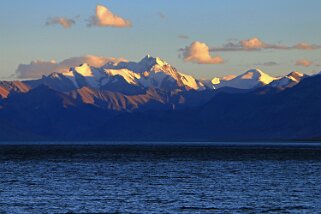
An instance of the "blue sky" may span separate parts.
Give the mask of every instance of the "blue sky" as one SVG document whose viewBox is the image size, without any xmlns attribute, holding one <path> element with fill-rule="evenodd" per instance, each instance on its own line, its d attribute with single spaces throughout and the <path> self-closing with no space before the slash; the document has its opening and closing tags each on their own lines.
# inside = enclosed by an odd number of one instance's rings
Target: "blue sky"
<svg viewBox="0 0 321 214">
<path fill-rule="evenodd" d="M 321 70 L 321 49 L 310 50 L 292 49 L 288 50 L 270 49 L 255 51 L 216 51 L 214 47 L 219 47 L 231 41 L 236 42 L 253 38 L 258 38 L 268 44 L 281 44 L 291 47 L 302 42 L 317 45 L 321 45 L 321 30 L 320 26 L 321 18 L 321 0 L 272 0 L 268 1 L 246 0 L 239 1 L 231 0 L 218 1 L 214 0 L 166 0 L 158 1 L 136 0 L 108 0 L 104 1 L 84 0 L 52 0 L 48 1 L 38 0 L 2 0 L 0 12 L 0 60 L 1 67 L 0 78 L 6 78 L 15 73 L 19 64 L 28 64 L 34 60 L 48 61 L 52 60 L 61 61 L 67 58 L 88 55 L 94 55 L 112 57 L 123 57 L 129 60 L 137 61 L 148 53 L 154 56 L 159 56 L 175 66 L 183 72 L 194 75 L 199 78 L 210 78 L 230 74 L 239 74 L 250 68 L 258 67 L 272 75 L 281 75 L 296 70 L 311 74 Z M 224 64 L 200 64 L 184 60 L 178 50 L 190 46 L 193 41 L 199 41 L 214 49 L 210 54 L 224 58 Z M 98 27 L 86 27 L 88 17 L 95 15 L 95 9 L 98 4 L 106 7 L 113 13 L 128 20 L 132 23 L 132 27 L 128 28 Z M 67 29 L 59 25 L 45 26 L 46 21 L 51 17 L 65 17 L 75 20 L 76 24 Z M 295 63 L 303 59 L 311 62 L 310 66 L 300 66 Z M 180 39 L 178 35 L 185 35 L 189 39 Z M 264 64 L 274 62 L 273 66 Z"/>
</svg>

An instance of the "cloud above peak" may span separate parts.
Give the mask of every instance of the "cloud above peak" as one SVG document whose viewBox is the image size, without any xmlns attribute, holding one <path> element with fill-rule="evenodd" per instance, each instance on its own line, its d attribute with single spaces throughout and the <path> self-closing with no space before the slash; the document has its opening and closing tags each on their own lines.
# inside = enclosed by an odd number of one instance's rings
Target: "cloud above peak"
<svg viewBox="0 0 321 214">
<path fill-rule="evenodd" d="M 76 23 L 74 19 L 71 19 L 63 17 L 52 17 L 48 18 L 48 19 L 45 24 L 47 26 L 57 25 L 61 25 L 62 27 L 66 29 L 69 28 Z"/>
<path fill-rule="evenodd" d="M 195 41 L 188 46 L 180 50 L 182 53 L 185 61 L 187 62 L 191 62 L 201 64 L 220 64 L 224 62 L 223 58 L 219 56 L 211 56 L 209 52 L 209 47 L 204 43 L 197 41 Z"/>
<path fill-rule="evenodd" d="M 280 64 L 278 63 L 273 61 L 270 61 L 266 62 L 253 64 L 256 66 L 275 66 Z"/>
<path fill-rule="evenodd" d="M 106 7 L 102 5 L 97 5 L 96 8 L 96 14 L 88 19 L 88 26 L 108 27 L 122 28 L 131 27 L 132 25 L 130 21 L 126 19 L 114 14 Z"/>
<path fill-rule="evenodd" d="M 295 65 L 298 66 L 308 67 L 312 65 L 313 63 L 313 62 L 307 59 L 300 59 L 298 60 L 297 60 Z"/>
<path fill-rule="evenodd" d="M 123 61 L 128 61 L 124 58 L 104 57 L 92 55 L 87 55 L 85 56 L 68 58 L 60 62 L 56 62 L 55 60 L 48 61 L 36 60 L 29 63 L 31 64 L 20 64 L 16 70 L 15 75 L 17 78 L 24 79 L 33 79 L 42 77 L 44 75 L 48 75 L 54 72 L 61 73 L 68 71 L 70 67 L 78 66 L 79 65 L 85 63 L 95 67 L 100 67 L 110 62 L 115 63 L 121 62 Z"/>
<path fill-rule="evenodd" d="M 299 43 L 294 46 L 294 48 L 304 50 L 309 50 L 320 49 L 321 47 L 321 45 L 318 45 L 306 43 L 302 42 L 304 43 Z"/>
<path fill-rule="evenodd" d="M 257 38 L 250 38 L 252 39 L 244 40 L 240 41 L 241 46 L 246 49 L 260 49 L 265 47 L 266 46 L 264 42 Z"/>
<path fill-rule="evenodd" d="M 222 51 L 257 51 L 270 49 L 271 50 L 310 50 L 321 49 L 321 45 L 311 44 L 304 42 L 299 43 L 294 45 L 286 45 L 278 43 L 279 44 L 274 44 L 265 42 L 257 37 L 249 38 L 250 39 L 232 41 L 217 47 L 213 47 L 209 50 L 213 52 Z"/>
</svg>

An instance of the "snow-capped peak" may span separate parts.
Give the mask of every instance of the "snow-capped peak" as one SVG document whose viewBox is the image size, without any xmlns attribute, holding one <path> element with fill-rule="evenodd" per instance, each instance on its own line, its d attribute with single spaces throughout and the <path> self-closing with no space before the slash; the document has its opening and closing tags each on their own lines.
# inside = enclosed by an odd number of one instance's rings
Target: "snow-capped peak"
<svg viewBox="0 0 321 214">
<path fill-rule="evenodd" d="M 248 89 L 255 88 L 261 86 L 267 85 L 273 81 L 279 79 L 271 76 L 259 69 L 251 69 L 240 75 L 235 77 L 231 75 L 231 78 L 213 78 L 212 83 L 218 87 L 230 87 L 244 89 Z"/>
<path fill-rule="evenodd" d="M 158 67 L 162 67 L 169 64 L 160 58 L 158 57 L 152 57 L 151 55 L 147 55 L 138 62 L 120 62 L 116 64 L 107 63 L 107 64 L 103 66 L 103 69 L 127 69 L 137 73 L 142 73 L 147 71 L 147 72 L 151 71 L 152 68 L 156 66 Z"/>
<path fill-rule="evenodd" d="M 138 81 L 145 87 L 168 88 L 180 88 L 180 87 L 197 90 L 204 89 L 204 85 L 193 77 L 189 75 L 186 75 L 177 71 L 175 68 L 159 57 L 154 57 L 147 55 L 137 64 L 142 68 L 140 73 L 142 78 Z"/>
<path fill-rule="evenodd" d="M 157 57 L 155 58 L 148 54 L 149 55 L 147 55 L 141 60 L 140 60 L 139 64 L 142 64 L 140 65 L 145 66 L 149 68 L 149 69 L 154 66 L 157 65 L 161 66 L 161 67 L 165 65 L 168 65 L 168 63 L 163 60 L 159 57 Z"/>
<path fill-rule="evenodd" d="M 76 67 L 75 66 L 73 70 L 82 75 L 83 76 L 93 76 L 92 70 L 91 70 L 90 66 L 86 63 L 80 65 Z"/>
<path fill-rule="evenodd" d="M 292 72 L 286 76 L 291 77 L 292 77 L 296 78 L 305 76 L 306 75 L 297 71 L 294 71 Z"/>
<path fill-rule="evenodd" d="M 251 69 L 240 75 L 235 77 L 230 75 L 228 78 L 224 77 L 212 79 L 211 83 L 217 88 L 224 87 L 229 87 L 243 89 L 250 89 L 268 85 L 268 86 L 273 87 L 277 87 L 282 88 L 291 87 L 300 82 L 300 81 L 307 76 L 299 72 L 292 72 L 286 76 L 276 77 L 271 76 L 259 69 Z"/>
<path fill-rule="evenodd" d="M 152 57 L 151 55 L 147 55 L 138 62 L 130 62 L 124 61 L 117 63 L 108 63 L 99 68 L 92 67 L 85 63 L 78 66 L 70 68 L 69 72 L 63 73 L 63 75 L 72 81 L 76 87 L 80 87 L 87 86 L 97 88 L 106 88 L 110 84 L 126 84 L 143 88 L 157 88 L 169 91 L 179 89 L 186 89 L 203 90 L 205 87 L 202 82 L 198 81 L 194 77 L 178 72 L 175 68 L 159 57 Z M 120 86 L 117 87 L 128 87 L 124 85 Z"/>
<path fill-rule="evenodd" d="M 283 77 L 281 77 L 278 79 L 273 81 L 268 85 L 274 87 L 278 87 L 282 88 L 291 87 L 295 85 L 301 81 L 301 79 L 305 78 L 306 76 L 306 75 L 299 72 L 291 72 L 291 73 Z"/>
<path fill-rule="evenodd" d="M 75 73 L 80 74 L 82 76 L 87 77 L 85 76 L 89 77 L 87 76 L 93 76 L 92 70 L 90 66 L 86 63 L 83 63 L 78 66 L 74 67 L 70 67 L 69 71 L 68 72 L 64 72 L 63 75 L 69 77 L 74 77 Z"/>
<path fill-rule="evenodd" d="M 260 82 L 265 85 L 268 84 L 273 81 L 277 79 L 277 78 L 271 76 L 263 72 L 262 70 L 258 69 L 251 69 L 246 72 L 238 77 L 235 78 L 237 78 L 249 80 L 256 80 Z"/>
</svg>

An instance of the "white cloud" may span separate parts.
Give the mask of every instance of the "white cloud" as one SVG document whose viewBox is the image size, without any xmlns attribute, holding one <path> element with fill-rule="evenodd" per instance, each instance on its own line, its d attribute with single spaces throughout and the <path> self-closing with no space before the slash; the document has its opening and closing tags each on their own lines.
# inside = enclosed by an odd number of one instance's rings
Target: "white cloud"
<svg viewBox="0 0 321 214">
<path fill-rule="evenodd" d="M 110 27 L 124 28 L 125 27 L 131 27 L 132 25 L 130 21 L 112 13 L 107 7 L 101 5 L 97 5 L 96 8 L 96 12 L 95 16 L 90 17 L 89 21 L 88 26 Z"/>
<path fill-rule="evenodd" d="M 197 41 L 195 41 L 189 46 L 182 49 L 181 50 L 183 53 L 184 60 L 188 62 L 192 62 L 200 64 L 220 64 L 224 62 L 223 58 L 219 56 L 211 56 L 209 52 L 209 47 L 204 43 Z"/>
<path fill-rule="evenodd" d="M 109 62 L 117 63 L 123 61 L 128 61 L 122 58 L 106 57 L 95 56 L 93 55 L 89 55 L 85 56 L 79 57 L 74 57 L 66 59 L 60 62 L 53 61 L 43 61 L 39 60 L 33 61 L 29 64 L 20 64 L 17 69 L 15 75 L 17 78 L 26 79 L 30 79 L 39 78 L 43 75 L 48 75 L 54 72 L 62 73 L 68 71 L 70 67 L 77 66 L 83 63 L 86 63 L 92 66 L 96 67 L 100 67 L 104 65 Z"/>
<path fill-rule="evenodd" d="M 74 23 L 75 25 L 75 20 L 63 17 L 51 17 L 50 19 L 49 17 L 46 23 L 46 26 L 56 25 L 60 25 L 65 28 L 70 28 Z"/>
</svg>

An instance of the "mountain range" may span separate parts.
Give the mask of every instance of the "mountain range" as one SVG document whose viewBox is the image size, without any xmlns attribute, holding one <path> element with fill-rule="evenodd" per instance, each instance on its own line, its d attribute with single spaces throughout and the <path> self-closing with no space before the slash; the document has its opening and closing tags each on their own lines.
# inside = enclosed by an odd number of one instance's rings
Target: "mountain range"
<svg viewBox="0 0 321 214">
<path fill-rule="evenodd" d="M 252 69 L 238 76 L 232 75 L 206 80 L 200 80 L 179 71 L 161 58 L 148 55 L 138 62 L 126 62 L 108 63 L 100 67 L 95 67 L 85 64 L 70 68 L 68 72 L 50 74 L 39 79 L 22 81 L 0 81 L 0 140 L 124 140 L 133 141 L 137 140 L 192 141 L 245 140 L 268 140 L 319 139 L 321 135 L 321 114 L 319 110 L 321 106 L 321 75 L 308 76 L 297 72 L 293 72 L 285 76 L 273 77 L 258 69 Z"/>
</svg>

